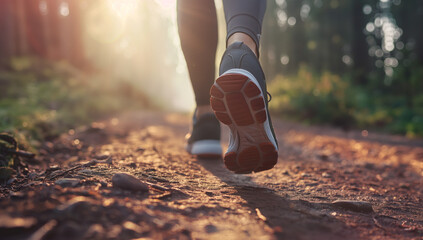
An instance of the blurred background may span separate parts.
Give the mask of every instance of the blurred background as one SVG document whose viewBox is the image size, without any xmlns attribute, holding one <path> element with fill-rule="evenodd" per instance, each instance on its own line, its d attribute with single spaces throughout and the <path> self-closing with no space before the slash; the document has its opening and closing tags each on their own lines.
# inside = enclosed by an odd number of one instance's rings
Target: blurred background
<svg viewBox="0 0 423 240">
<path fill-rule="evenodd" d="M 149 108 L 186 112 L 193 111 L 194 99 L 184 59 L 180 47 L 176 23 L 176 0 L 0 0 L 0 130 L 12 132 L 36 146 L 39 140 L 54 137 L 70 128 L 124 111 Z M 373 130 L 405 135 L 409 137 L 423 136 L 423 44 L 423 32 L 420 25 L 423 21 L 423 0 L 268 0 L 268 7 L 264 22 L 261 52 L 261 60 L 267 76 L 270 91 L 273 97 L 270 106 L 275 115 L 309 124 L 328 124 L 348 129 L 361 129 L 364 135 Z M 217 64 L 224 49 L 225 25 L 221 0 L 215 0 L 218 13 L 220 39 L 217 56 Z"/>
</svg>

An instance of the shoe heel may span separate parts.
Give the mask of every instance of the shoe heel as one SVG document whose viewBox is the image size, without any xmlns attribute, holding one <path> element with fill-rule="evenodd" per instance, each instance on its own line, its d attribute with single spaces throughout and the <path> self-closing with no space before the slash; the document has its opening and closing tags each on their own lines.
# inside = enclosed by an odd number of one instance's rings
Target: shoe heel
<svg viewBox="0 0 423 240">
<path fill-rule="evenodd" d="M 218 120 L 224 124 L 229 125 L 232 131 L 241 138 L 232 149 L 228 150 L 224 157 L 224 163 L 228 169 L 238 174 L 247 174 L 253 172 L 258 172 L 270 169 L 277 163 L 278 154 L 275 145 L 269 140 L 271 136 L 267 132 L 264 137 L 261 133 L 266 132 L 264 124 L 267 119 L 267 115 L 264 95 L 256 83 L 246 75 L 239 73 L 229 73 L 221 76 L 215 82 L 210 91 L 211 98 L 210 100 L 211 106 Z"/>
<path fill-rule="evenodd" d="M 259 87 L 246 76 L 239 74 L 225 74 L 218 78 L 210 90 L 211 99 L 210 100 L 211 106 L 214 111 L 217 118 L 224 124 L 229 125 L 234 124 L 238 126 L 245 126 L 257 123 L 264 123 L 267 118 L 265 107 L 264 98 Z"/>
</svg>

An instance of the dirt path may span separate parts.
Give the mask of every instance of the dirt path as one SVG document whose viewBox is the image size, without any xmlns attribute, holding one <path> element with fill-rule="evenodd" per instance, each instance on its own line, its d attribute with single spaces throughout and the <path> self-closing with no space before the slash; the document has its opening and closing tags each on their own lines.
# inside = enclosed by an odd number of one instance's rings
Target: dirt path
<svg viewBox="0 0 423 240">
<path fill-rule="evenodd" d="M 221 159 L 196 160 L 184 151 L 184 136 L 188 130 L 189 117 L 183 115 L 146 112 L 139 112 L 72 131 L 53 142 L 45 142 L 37 159 L 39 164 L 33 163 L 28 174 L 20 176 L 0 188 L 0 239 L 121 239 L 369 239 L 423 239 L 423 142 L 385 135 L 375 135 L 371 133 L 366 137 L 354 132 L 347 133 L 329 128 L 310 128 L 275 120 L 276 132 L 280 141 L 279 162 L 273 170 L 249 175 L 235 175 L 224 168 Z M 130 173 L 149 185 L 149 192 L 135 192 L 113 187 L 111 178 L 117 173 Z M 224 139 L 228 138 L 225 130 Z"/>
</svg>

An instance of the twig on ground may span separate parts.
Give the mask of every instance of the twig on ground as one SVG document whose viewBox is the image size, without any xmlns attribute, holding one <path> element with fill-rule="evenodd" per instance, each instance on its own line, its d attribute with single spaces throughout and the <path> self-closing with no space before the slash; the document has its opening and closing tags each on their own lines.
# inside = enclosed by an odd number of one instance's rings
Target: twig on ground
<svg viewBox="0 0 423 240">
<path fill-rule="evenodd" d="M 111 164 L 111 157 L 109 156 L 108 158 L 104 160 L 100 160 L 94 159 L 87 163 L 78 165 L 65 170 L 56 174 L 52 176 L 50 176 L 48 180 L 52 180 L 53 179 L 64 175 L 68 173 L 77 169 L 83 168 L 86 167 L 90 167 L 100 163 L 105 164 Z"/>
<path fill-rule="evenodd" d="M 172 195 L 172 192 L 168 191 L 170 192 L 165 192 L 162 194 L 151 196 L 151 198 L 156 199 L 162 199 L 168 197 Z"/>
<path fill-rule="evenodd" d="M 374 216 L 373 219 L 374 222 L 377 227 L 385 231 L 388 231 L 388 229 L 381 224 L 376 217 L 383 217 L 393 220 L 397 220 L 396 218 L 384 215 L 376 215 L 378 216 Z"/>
<path fill-rule="evenodd" d="M 255 210 L 257 214 L 258 217 L 265 222 L 267 221 L 267 218 L 262 214 L 258 208 L 255 209 Z"/>
<path fill-rule="evenodd" d="M 51 220 L 48 222 L 39 229 L 34 233 L 30 236 L 28 240 L 39 240 L 43 239 L 45 235 L 49 232 L 57 225 L 57 221 L 55 220 Z"/>
<path fill-rule="evenodd" d="M 152 183 L 146 182 L 145 182 L 146 184 L 150 186 L 150 187 L 163 192 L 170 191 L 171 189 L 157 185 Z"/>
</svg>

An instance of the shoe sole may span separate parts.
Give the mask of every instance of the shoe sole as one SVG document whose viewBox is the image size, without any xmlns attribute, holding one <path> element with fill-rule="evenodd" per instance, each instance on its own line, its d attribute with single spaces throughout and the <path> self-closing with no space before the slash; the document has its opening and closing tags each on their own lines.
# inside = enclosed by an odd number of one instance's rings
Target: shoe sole
<svg viewBox="0 0 423 240">
<path fill-rule="evenodd" d="M 187 145 L 186 149 L 189 153 L 198 157 L 199 158 L 221 158 L 222 156 L 222 148 L 219 140 L 200 140 L 188 145 Z"/>
<path fill-rule="evenodd" d="M 218 120 L 229 127 L 231 131 L 231 137 L 228 150 L 224 157 L 224 162 L 227 168 L 232 171 L 239 174 L 264 171 L 272 168 L 277 162 L 278 157 L 276 141 L 271 133 L 264 95 L 261 90 L 257 81 L 252 74 L 245 70 L 241 69 L 231 69 L 220 76 L 215 82 L 210 91 L 211 97 L 210 102 L 213 109 Z"/>
</svg>

